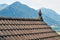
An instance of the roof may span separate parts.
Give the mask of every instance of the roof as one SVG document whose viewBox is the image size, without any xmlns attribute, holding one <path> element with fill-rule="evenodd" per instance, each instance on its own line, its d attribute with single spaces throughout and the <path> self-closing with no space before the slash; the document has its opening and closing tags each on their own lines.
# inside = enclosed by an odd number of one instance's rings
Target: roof
<svg viewBox="0 0 60 40">
<path fill-rule="evenodd" d="M 5 18 L 1 17 L 0 20 L 0 40 L 54 40 L 52 39 L 56 40 L 60 40 L 60 35 L 59 35 L 53 30 L 51 29 L 53 28 L 51 28 L 45 23 L 41 17 L 39 18 L 41 19 L 31 19 L 17 18 Z"/>
</svg>

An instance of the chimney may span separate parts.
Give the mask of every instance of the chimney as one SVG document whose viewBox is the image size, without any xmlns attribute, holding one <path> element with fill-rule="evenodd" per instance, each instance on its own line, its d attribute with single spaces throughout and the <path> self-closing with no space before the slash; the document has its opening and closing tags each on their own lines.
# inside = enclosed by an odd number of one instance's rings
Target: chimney
<svg viewBox="0 0 60 40">
<path fill-rule="evenodd" d="M 43 22 L 42 13 L 40 9 L 38 15 L 39 13 L 39 20 L 40 18 Z"/>
</svg>

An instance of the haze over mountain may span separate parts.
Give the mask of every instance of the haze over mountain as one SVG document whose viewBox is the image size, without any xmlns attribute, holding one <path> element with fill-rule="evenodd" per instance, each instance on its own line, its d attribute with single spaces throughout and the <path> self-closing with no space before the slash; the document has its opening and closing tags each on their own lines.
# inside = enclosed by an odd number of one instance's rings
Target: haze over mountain
<svg viewBox="0 0 60 40">
<path fill-rule="evenodd" d="M 59 15 L 54 11 L 50 9 L 42 8 L 41 10 L 44 21 L 51 27 L 54 29 L 52 30 L 59 31 L 60 31 L 60 15 Z"/>
<path fill-rule="evenodd" d="M 0 4 L 0 10 L 2 10 L 8 6 L 7 4 Z"/>
<path fill-rule="evenodd" d="M 4 9 L 0 11 L 0 16 L 10 17 L 17 18 L 38 18 L 38 16 L 37 11 L 31 8 L 26 5 L 20 3 L 20 2 L 16 2 L 10 5 Z"/>
<path fill-rule="evenodd" d="M 46 17 L 45 19 L 50 19 L 47 21 L 52 21 L 53 20 L 52 24 L 53 22 L 55 24 L 56 21 L 56 24 L 59 23 L 60 19 L 60 15 L 59 15 L 54 11 L 50 9 L 43 8 L 41 9 L 43 18 Z"/>
</svg>

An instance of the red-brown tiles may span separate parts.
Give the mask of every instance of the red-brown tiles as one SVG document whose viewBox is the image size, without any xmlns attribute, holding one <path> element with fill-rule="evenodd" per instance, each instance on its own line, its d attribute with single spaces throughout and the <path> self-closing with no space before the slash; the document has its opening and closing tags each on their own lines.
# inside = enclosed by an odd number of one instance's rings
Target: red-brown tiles
<svg viewBox="0 0 60 40">
<path fill-rule="evenodd" d="M 6 18 L 2 19 L 4 18 L 0 19 L 0 38 L 1 38 L 5 40 L 54 40 L 52 39 L 57 40 L 59 40 L 60 38 L 60 37 L 56 32 L 51 29 L 53 28 L 48 27 L 46 23 L 40 19 L 16 19 Z"/>
</svg>

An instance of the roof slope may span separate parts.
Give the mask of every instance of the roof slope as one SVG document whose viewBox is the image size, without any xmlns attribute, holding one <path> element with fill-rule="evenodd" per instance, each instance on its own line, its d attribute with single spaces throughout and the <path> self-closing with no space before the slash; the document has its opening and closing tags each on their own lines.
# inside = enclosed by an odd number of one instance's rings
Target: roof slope
<svg viewBox="0 0 60 40">
<path fill-rule="evenodd" d="M 60 40 L 60 38 L 58 34 L 56 34 L 56 32 L 51 29 L 51 28 L 47 26 L 47 24 L 40 19 L 25 19 L 11 18 L 0 18 L 0 39 L 3 40 L 34 40 L 39 39 L 37 40 L 41 39 L 45 40 L 43 39 L 48 40 L 54 40 L 52 39 L 56 40 Z"/>
<path fill-rule="evenodd" d="M 0 40 L 60 40 L 60 36 L 54 31 L 49 27 L 47 25 L 43 20 L 41 16 L 41 14 L 38 15 L 40 15 L 39 19 L 27 19 L 13 18 L 2 18 L 1 16 L 0 21 Z"/>
</svg>

